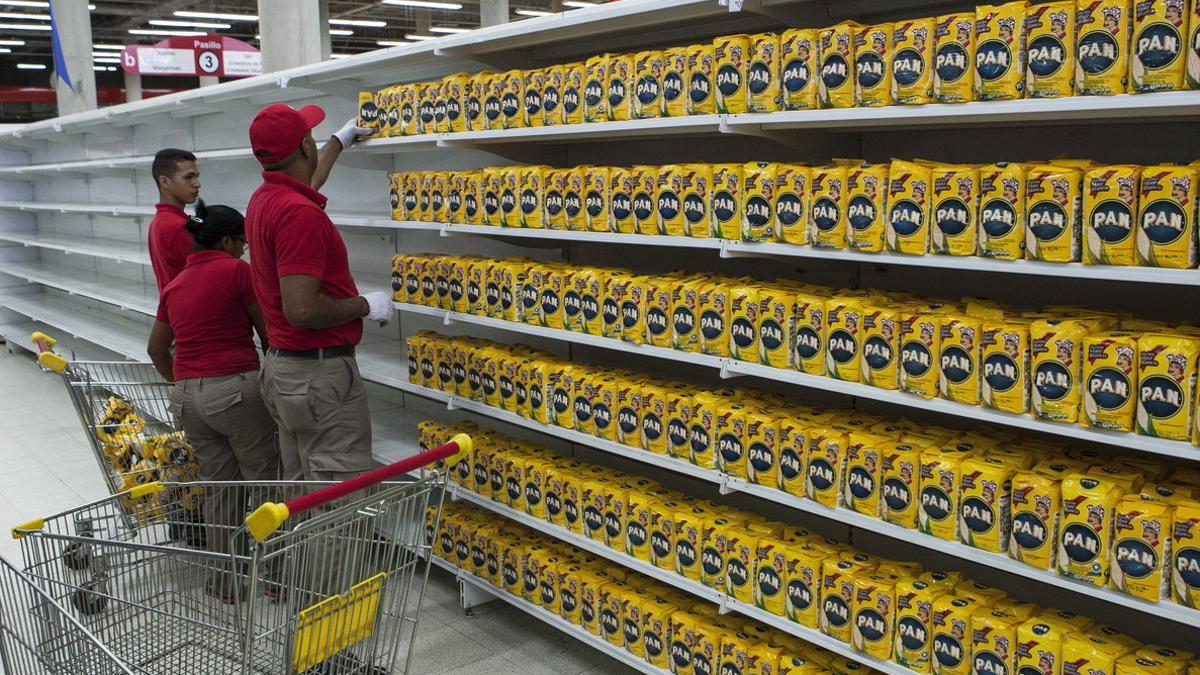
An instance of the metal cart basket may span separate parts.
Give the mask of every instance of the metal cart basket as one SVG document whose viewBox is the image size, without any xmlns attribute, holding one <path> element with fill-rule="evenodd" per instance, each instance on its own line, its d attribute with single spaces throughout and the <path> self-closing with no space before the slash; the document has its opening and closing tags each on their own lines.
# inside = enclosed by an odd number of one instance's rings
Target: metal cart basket
<svg viewBox="0 0 1200 675">
<path fill-rule="evenodd" d="M 170 396 L 173 385 L 165 381 L 150 363 L 85 361 L 70 361 L 53 351 L 55 340 L 43 333 L 34 333 L 31 337 L 39 352 L 39 365 L 61 374 L 72 403 L 81 421 L 102 473 L 108 477 L 108 491 L 113 494 L 153 481 L 184 482 L 199 478 L 192 451 L 172 410 Z"/>
<path fill-rule="evenodd" d="M 133 674 L 379 675 L 407 672 L 430 560 L 424 533 L 427 513 L 440 514 L 445 471 L 427 472 L 424 478 L 395 482 L 391 479 L 472 448 L 470 437 L 461 434 L 445 445 L 341 483 L 241 482 L 152 483 L 14 528 L 26 564 L 25 575 L 66 614 L 67 622 L 32 624 L 39 634 L 23 638 L 37 654 L 43 669 L 9 671 L 7 675 L 76 674 L 72 651 L 59 649 L 81 627 Z M 206 508 L 207 546 L 191 547 L 169 535 L 171 513 L 213 500 L 232 500 L 239 522 L 222 522 Z"/>
</svg>

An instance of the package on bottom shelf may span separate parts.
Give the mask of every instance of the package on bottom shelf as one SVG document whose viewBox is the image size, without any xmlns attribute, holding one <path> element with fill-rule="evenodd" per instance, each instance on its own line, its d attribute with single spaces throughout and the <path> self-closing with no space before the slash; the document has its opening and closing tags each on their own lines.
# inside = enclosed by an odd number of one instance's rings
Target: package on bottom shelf
<svg viewBox="0 0 1200 675">
<path fill-rule="evenodd" d="M 484 456 L 499 469 L 501 484 L 545 480 L 541 492 L 549 495 L 555 484 L 590 483 L 591 492 L 604 495 L 594 508 L 611 513 L 624 509 L 632 516 L 621 523 L 629 537 L 609 539 L 613 561 L 626 557 L 680 573 L 681 584 L 700 582 L 765 611 L 837 639 L 861 653 L 900 664 L 916 672 L 972 672 L 973 664 L 985 663 L 990 672 L 1015 672 L 1024 665 L 1058 673 L 1057 664 L 1082 658 L 1104 662 L 1147 660 L 1172 665 L 1186 663 L 1193 655 L 1141 643 L 1083 617 L 1010 599 L 1002 591 L 967 580 L 956 572 L 923 571 L 917 564 L 879 559 L 803 530 L 728 506 L 687 496 L 637 476 L 588 465 L 466 422 L 448 426 L 427 420 L 419 425 L 421 446 L 434 446 L 455 433 L 468 431 L 477 439 L 472 455 L 459 461 L 468 467 Z M 726 660 L 746 672 L 809 672 L 786 668 L 812 662 L 830 672 L 829 654 L 783 633 L 730 614 L 717 618 L 717 603 L 705 603 L 553 538 L 557 528 L 573 531 L 552 519 L 550 510 L 530 514 L 549 525 L 539 533 L 455 501 L 448 503 L 436 534 L 429 521 L 426 533 L 438 556 L 656 665 L 681 672 L 698 663 Z M 651 548 L 675 552 L 677 564 L 654 563 L 627 546 L 648 523 L 662 541 Z M 465 466 L 451 466 L 450 478 L 467 490 L 481 484 Z M 490 495 L 499 504 L 520 510 L 520 488 Z M 1124 565 L 1143 556 L 1119 554 Z M 1193 504 L 1192 525 L 1200 514 L 1200 504 Z M 538 485 L 526 484 L 525 493 L 538 492 Z M 1161 507 L 1164 503 L 1140 501 L 1141 505 Z M 670 520 L 665 528 L 655 518 Z"/>
</svg>

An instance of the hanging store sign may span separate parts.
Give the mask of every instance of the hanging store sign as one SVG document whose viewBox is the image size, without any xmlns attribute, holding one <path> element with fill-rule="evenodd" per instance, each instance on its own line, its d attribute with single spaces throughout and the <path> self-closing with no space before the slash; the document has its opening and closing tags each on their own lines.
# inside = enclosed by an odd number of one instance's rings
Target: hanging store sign
<svg viewBox="0 0 1200 675">
<path fill-rule="evenodd" d="M 251 77 L 262 73 L 261 52 L 251 45 L 231 37 L 213 35 L 200 37 L 173 37 L 151 46 L 135 45 L 126 46 L 121 53 L 121 68 L 127 72 L 143 75 L 182 76 Z"/>
</svg>

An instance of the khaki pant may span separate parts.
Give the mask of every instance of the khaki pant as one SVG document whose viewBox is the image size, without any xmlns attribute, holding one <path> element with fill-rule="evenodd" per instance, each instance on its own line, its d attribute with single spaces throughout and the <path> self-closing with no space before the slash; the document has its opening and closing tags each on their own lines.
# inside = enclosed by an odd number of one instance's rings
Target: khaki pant
<svg viewBox="0 0 1200 675">
<path fill-rule="evenodd" d="M 172 408 L 194 450 L 200 469 L 200 479 L 206 481 L 269 481 L 279 479 L 280 458 L 276 443 L 276 428 L 262 399 L 258 384 L 258 371 L 252 371 L 227 376 L 184 379 L 177 382 L 171 394 Z M 253 496 L 238 487 L 209 491 L 204 504 L 204 521 L 207 526 L 207 549 L 219 553 L 230 553 L 230 537 L 241 524 Z M 225 588 L 221 594 L 228 595 L 231 589 Z"/>
<path fill-rule="evenodd" d="M 278 425 L 284 480 L 345 480 L 372 469 L 375 465 L 371 453 L 371 423 L 367 395 L 355 360 L 351 355 L 319 359 L 302 359 L 268 352 L 262 375 L 262 390 L 267 408 Z"/>
<path fill-rule="evenodd" d="M 375 467 L 371 452 L 371 420 L 364 384 L 353 356 L 338 356 L 320 359 L 303 359 L 269 352 L 266 357 L 262 377 L 262 389 L 266 405 L 279 427 L 284 480 L 344 481 Z M 302 607 L 314 604 L 325 597 L 343 592 L 371 574 L 364 572 L 362 557 L 347 531 L 325 531 L 300 543 L 292 562 L 300 567 L 285 575 L 283 585 L 297 592 L 296 602 Z M 307 515 L 317 516 L 319 510 Z"/>
</svg>

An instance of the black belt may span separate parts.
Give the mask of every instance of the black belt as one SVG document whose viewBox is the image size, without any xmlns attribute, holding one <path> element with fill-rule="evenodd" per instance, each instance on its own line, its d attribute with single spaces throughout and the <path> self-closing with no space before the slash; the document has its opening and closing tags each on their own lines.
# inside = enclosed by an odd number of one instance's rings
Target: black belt
<svg viewBox="0 0 1200 675">
<path fill-rule="evenodd" d="M 268 351 L 274 355 L 302 359 L 315 360 L 319 360 L 336 357 L 349 356 L 353 357 L 355 353 L 355 346 L 351 345 L 341 345 L 339 346 L 321 348 L 299 351 L 272 348 Z"/>
</svg>

